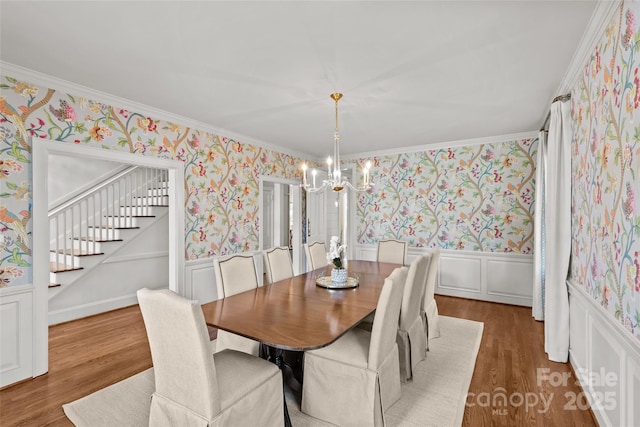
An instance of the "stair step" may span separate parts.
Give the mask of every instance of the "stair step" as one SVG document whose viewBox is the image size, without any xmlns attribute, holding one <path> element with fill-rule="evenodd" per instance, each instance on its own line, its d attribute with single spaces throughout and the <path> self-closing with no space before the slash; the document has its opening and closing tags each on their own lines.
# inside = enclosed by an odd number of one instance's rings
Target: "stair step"
<svg viewBox="0 0 640 427">
<path fill-rule="evenodd" d="M 113 242 L 124 241 L 121 239 L 104 239 L 96 238 L 95 241 L 97 243 Z M 77 237 L 73 239 L 75 240 L 89 242 L 94 242 L 94 239 L 89 237 L 90 238 L 84 237 Z"/>
<path fill-rule="evenodd" d="M 142 196 L 134 197 L 131 201 L 134 206 L 168 206 L 169 201 L 169 197 L 166 195 L 156 195 L 154 196 L 150 195 L 148 196 Z"/>
<path fill-rule="evenodd" d="M 152 187 L 147 189 L 147 193 L 149 197 L 160 196 L 168 196 L 168 187 Z"/>
<path fill-rule="evenodd" d="M 153 208 L 168 208 L 169 206 L 169 204 L 155 203 L 150 203 L 145 206 L 145 205 L 122 206 L 123 209 L 130 208 L 142 208 L 146 207 Z"/>
<path fill-rule="evenodd" d="M 117 216 L 107 215 L 103 217 L 106 218 L 130 218 L 128 217 L 135 218 L 154 218 L 157 216 L 155 215 L 127 215 Z"/>
<path fill-rule="evenodd" d="M 107 230 L 118 230 L 133 229 L 137 229 L 141 228 L 139 226 L 123 227 L 122 226 L 118 227 L 119 226 L 113 227 L 103 227 L 91 226 L 86 227 L 90 229 Z"/>
<path fill-rule="evenodd" d="M 65 265 L 61 265 L 55 262 L 50 262 L 50 272 L 53 273 L 57 273 L 73 271 L 81 270 L 84 268 L 82 267 L 76 267 Z"/>
<path fill-rule="evenodd" d="M 155 216 L 132 216 L 126 215 L 123 213 L 119 215 L 116 214 L 105 216 L 101 219 L 99 226 L 103 228 L 130 229 L 137 228 L 147 223 L 143 222 L 147 219 L 153 219 Z"/>
<path fill-rule="evenodd" d="M 83 256 L 105 255 L 104 254 L 103 252 L 91 252 L 78 249 L 67 249 L 66 251 L 63 249 L 59 249 L 58 251 L 52 250 L 49 252 L 56 253 L 70 255 L 82 257 Z"/>
<path fill-rule="evenodd" d="M 127 236 L 128 234 L 136 232 L 140 229 L 140 227 L 127 224 L 120 224 L 123 226 L 107 226 L 103 225 L 102 227 L 90 226 L 86 230 L 81 230 L 82 234 L 79 237 L 87 239 L 91 241 L 95 238 L 96 242 L 103 241 L 110 241 L 119 240 Z"/>
<path fill-rule="evenodd" d="M 154 207 L 156 208 L 150 206 L 146 207 L 134 206 L 128 206 L 126 207 L 120 207 L 120 211 L 123 216 L 129 216 L 130 214 L 141 216 L 156 216 L 156 214 L 159 214 L 158 209 L 163 208 L 164 211 L 164 207 Z"/>
</svg>

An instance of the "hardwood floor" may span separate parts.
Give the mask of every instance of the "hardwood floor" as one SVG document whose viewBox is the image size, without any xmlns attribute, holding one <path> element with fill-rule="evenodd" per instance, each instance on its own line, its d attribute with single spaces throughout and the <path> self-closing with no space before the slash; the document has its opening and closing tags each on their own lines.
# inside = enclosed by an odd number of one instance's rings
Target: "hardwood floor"
<svg viewBox="0 0 640 427">
<path fill-rule="evenodd" d="M 151 357 L 142 318 L 138 305 L 54 326 L 49 327 L 49 372 L 43 376 L 11 386 L 0 391 L 0 426 L 72 426 L 64 414 L 61 405 L 77 399 L 151 367 Z"/>
<path fill-rule="evenodd" d="M 489 303 L 441 296 L 436 296 L 440 314 L 484 322 L 484 332 L 470 389 L 463 424 L 469 426 L 557 425 L 562 426 L 574 425 L 587 426 L 597 425 L 588 409 L 580 409 L 584 402 L 581 388 L 575 384 L 575 376 L 568 365 L 548 361 L 543 350 L 543 324 L 532 320 L 530 308 Z M 135 306 L 50 327 L 50 369 L 48 374 L 0 390 L 0 426 L 72 426 L 64 415 L 61 405 L 70 402 L 146 369 L 152 365 L 145 331 L 139 308 Z M 567 385 L 558 385 L 563 375 L 568 376 Z M 545 375 L 537 373 L 549 368 Z M 499 398 L 504 395 L 506 404 Z"/>
<path fill-rule="evenodd" d="M 531 317 L 531 308 L 439 296 L 436 298 L 440 315 L 456 317 L 484 322 L 484 331 L 468 396 L 463 425 L 470 426 L 597 426 L 581 388 L 576 383 L 576 377 L 569 364 L 550 362 L 544 351 L 544 325 Z"/>
</svg>

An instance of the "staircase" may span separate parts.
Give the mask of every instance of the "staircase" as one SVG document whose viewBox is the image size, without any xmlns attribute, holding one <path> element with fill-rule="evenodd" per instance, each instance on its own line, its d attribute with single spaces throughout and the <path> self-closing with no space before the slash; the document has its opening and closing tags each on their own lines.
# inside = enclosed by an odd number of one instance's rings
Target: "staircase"
<svg viewBox="0 0 640 427">
<path fill-rule="evenodd" d="M 50 300 L 64 290 L 70 288 L 92 269 L 102 263 L 130 241 L 144 229 L 168 213 L 168 183 L 167 170 L 136 166 L 131 166 L 99 184 L 53 209 L 49 211 L 50 231 L 50 273 L 49 296 Z"/>
</svg>

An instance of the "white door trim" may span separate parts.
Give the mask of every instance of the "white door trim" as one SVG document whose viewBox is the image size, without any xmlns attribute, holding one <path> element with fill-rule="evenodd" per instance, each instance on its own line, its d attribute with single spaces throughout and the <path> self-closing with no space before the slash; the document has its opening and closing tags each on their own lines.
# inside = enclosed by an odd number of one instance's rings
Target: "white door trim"
<svg viewBox="0 0 640 427">
<path fill-rule="evenodd" d="M 347 233 L 348 237 L 347 239 L 348 245 L 346 249 L 347 255 L 347 259 L 356 259 L 356 246 L 358 243 L 356 240 L 356 204 L 359 197 L 360 193 L 350 189 L 346 190 L 352 193 L 348 197 L 348 216 Z M 343 167 L 350 170 L 351 178 L 350 182 L 355 186 L 358 187 L 360 178 L 357 173 L 357 168 L 355 164 L 349 164 Z"/>
<path fill-rule="evenodd" d="M 294 207 L 293 212 L 293 225 L 292 246 L 293 252 L 292 257 L 292 261 L 294 268 L 294 274 L 298 274 L 302 271 L 300 267 L 302 246 L 301 215 L 301 195 L 300 191 L 291 191 L 291 196 L 293 200 Z M 300 182 L 299 180 L 260 175 L 259 180 L 259 214 L 260 218 L 259 241 L 259 250 L 261 251 L 263 247 L 263 232 L 264 228 L 262 223 L 264 210 L 263 201 L 264 182 L 271 182 L 277 184 L 291 185 L 295 187 L 299 186 Z"/>
<path fill-rule="evenodd" d="M 183 164 L 179 161 L 144 156 L 128 153 L 38 139 L 32 139 L 31 143 L 33 158 L 32 168 L 33 174 L 32 187 L 33 209 L 33 337 L 33 376 L 42 375 L 48 371 L 48 301 L 49 267 L 49 228 L 47 198 L 48 178 L 48 154 L 55 154 L 113 161 L 144 166 L 164 168 L 168 170 L 169 184 L 169 288 L 183 296 L 185 263 L 184 256 L 184 175 Z"/>
</svg>

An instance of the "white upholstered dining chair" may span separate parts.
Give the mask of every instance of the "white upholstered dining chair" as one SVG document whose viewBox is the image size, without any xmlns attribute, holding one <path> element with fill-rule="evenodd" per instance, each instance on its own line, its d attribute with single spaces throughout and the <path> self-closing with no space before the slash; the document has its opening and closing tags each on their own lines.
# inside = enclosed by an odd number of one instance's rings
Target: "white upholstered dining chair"
<svg viewBox="0 0 640 427">
<path fill-rule="evenodd" d="M 151 396 L 149 426 L 208 426 L 257 425 L 282 426 L 284 422 L 282 378 L 280 371 L 274 364 L 242 352 L 227 350 L 212 355 L 210 351 L 209 338 L 202 309 L 198 303 L 181 297 L 167 289 L 158 290 L 140 289 L 137 294 L 150 346 L 155 378 L 155 390 Z"/>
<path fill-rule="evenodd" d="M 218 294 L 219 299 L 234 295 L 248 290 L 257 288 L 259 285 L 258 275 L 256 270 L 254 258 L 252 254 L 236 254 L 230 256 L 214 259 L 214 269 Z M 256 356 L 260 354 L 260 343 L 254 340 L 234 334 L 230 332 L 218 329 L 215 347 L 216 352 L 225 349 L 232 349 L 245 352 Z"/>
<path fill-rule="evenodd" d="M 289 248 L 285 246 L 281 247 L 274 247 L 263 251 L 264 263 L 266 272 L 267 280 L 269 284 L 285 279 L 293 277 L 294 273 L 290 255 Z"/>
<path fill-rule="evenodd" d="M 307 262 L 307 270 L 309 271 L 324 267 L 328 265 L 327 254 L 325 243 L 320 241 L 313 242 L 304 244 L 305 251 Z"/>
<path fill-rule="evenodd" d="M 378 241 L 377 252 L 377 256 L 376 260 L 379 262 L 385 262 L 406 265 L 407 263 L 407 243 L 403 241 L 389 239 Z"/>
<path fill-rule="evenodd" d="M 416 257 L 409 267 L 402 300 L 396 340 L 398 345 L 399 354 L 401 379 L 404 381 L 413 379 L 413 371 L 418 363 L 426 358 L 426 338 L 420 309 L 422 305 L 424 291 L 431 255 L 427 254 Z"/>
<path fill-rule="evenodd" d="M 407 271 L 406 266 L 397 269 L 386 279 L 378 301 L 372 332 L 354 327 L 333 343 L 323 348 L 306 352 L 304 363 L 304 378 L 301 409 L 306 414 L 337 425 L 366 425 L 383 426 L 385 411 L 400 398 L 401 386 L 400 382 L 398 350 L 396 340 L 399 313 Z"/>
<path fill-rule="evenodd" d="M 436 248 L 435 250 L 430 250 L 431 256 L 425 287 L 425 291 L 422 299 L 421 314 L 423 321 L 424 330 L 426 335 L 426 347 L 428 350 L 429 344 L 429 340 L 440 336 L 437 305 L 434 297 L 437 275 L 439 270 L 440 250 Z"/>
</svg>

